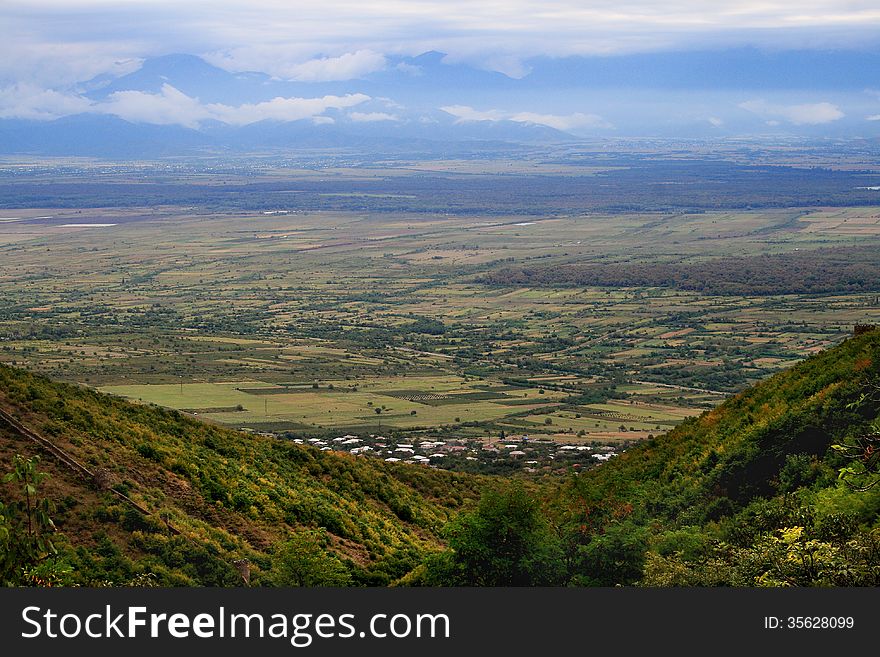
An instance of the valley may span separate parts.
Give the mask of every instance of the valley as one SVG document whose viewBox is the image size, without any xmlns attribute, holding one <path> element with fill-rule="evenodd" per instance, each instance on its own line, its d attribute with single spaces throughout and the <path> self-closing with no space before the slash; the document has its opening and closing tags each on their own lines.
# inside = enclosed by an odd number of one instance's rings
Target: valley
<svg viewBox="0 0 880 657">
<path fill-rule="evenodd" d="M 402 443 L 440 438 L 491 443 L 506 435 L 616 449 L 662 433 L 685 418 L 713 407 L 731 394 L 845 338 L 854 325 L 879 322 L 880 210 L 872 206 L 647 211 L 530 211 L 524 215 L 431 211 L 431 197 L 404 194 L 422 174 L 403 168 L 272 171 L 272 177 L 294 186 L 322 175 L 332 176 L 329 189 L 369 184 L 378 191 L 366 195 L 317 192 L 333 202 L 365 204 L 362 209 L 297 210 L 298 202 L 257 211 L 211 209 L 212 200 L 195 206 L 93 207 L 88 187 L 76 187 L 67 207 L 8 207 L 0 223 L 0 360 L 144 403 L 155 403 L 234 428 L 320 439 L 351 432 L 364 437 L 388 434 Z M 726 289 L 686 285 L 664 273 L 670 261 L 694 268 L 694 280 L 747 268 L 776 279 L 798 258 L 798 276 L 817 281 L 821 291 L 761 287 L 757 279 Z M 448 171 L 448 185 L 486 188 L 490 197 L 510 185 L 490 172 L 505 168 L 504 161 L 486 162 L 466 174 L 452 162 L 437 162 L 432 175 Z M 183 172 L 174 175 L 211 199 L 233 174 Z M 129 187 L 129 175 L 106 165 L 101 185 Z M 615 177 L 619 170 L 569 166 L 566 175 Z M 147 197 L 164 187 L 163 176 L 155 172 L 141 185 Z M 591 271 L 583 282 L 545 277 L 570 271 Z M 2 193 L 34 184 L 41 174 L 33 171 Z M 404 212 L 380 209 L 399 200 L 419 206 Z M 832 268 L 864 262 L 840 275 Z M 551 176 L 560 165 L 541 162 Z M 749 202 L 752 190 L 741 189 L 742 202 Z M 512 172 L 513 180 L 535 181 Z"/>
<path fill-rule="evenodd" d="M 830 445 L 857 451 L 877 412 L 871 390 L 880 320 L 880 210 L 875 169 L 856 152 L 840 151 L 837 166 L 791 168 L 789 151 L 727 152 L 710 166 L 696 147 L 684 158 L 667 144 L 631 154 L 575 157 L 544 149 L 513 159 L 352 162 L 342 153 L 318 166 L 306 158 L 284 163 L 249 158 L 215 170 L 210 163 L 37 162 L 6 168 L 0 189 L 0 407 L 13 420 L 0 428 L 2 469 L 39 467 L 46 473 L 62 549 L 39 571 L 6 574 L 10 581 L 128 585 L 237 585 L 243 559 L 254 585 L 548 585 L 872 583 L 875 493 L 855 493 L 837 478 L 846 461 Z M 528 563 L 487 566 L 466 556 L 494 541 L 480 526 L 525 522 Z M 796 526 L 824 549 L 821 573 L 766 565 L 791 547 L 778 533 Z M 313 555 L 305 577 L 286 570 L 303 554 Z M 683 189 L 665 196 L 672 179 Z"/>
</svg>

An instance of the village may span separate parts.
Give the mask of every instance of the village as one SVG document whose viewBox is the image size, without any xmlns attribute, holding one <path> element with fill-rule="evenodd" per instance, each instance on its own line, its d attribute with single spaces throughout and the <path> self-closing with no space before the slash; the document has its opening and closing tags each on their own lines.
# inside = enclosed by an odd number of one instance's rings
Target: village
<svg viewBox="0 0 880 657">
<path fill-rule="evenodd" d="M 416 440 L 403 438 L 399 439 L 376 434 L 355 435 L 346 434 L 330 438 L 289 438 L 298 444 L 305 444 L 324 451 L 346 452 L 355 455 L 381 459 L 390 463 L 400 462 L 456 471 L 478 472 L 487 474 L 521 472 L 529 474 L 561 473 L 590 467 L 609 460 L 629 447 L 630 443 L 602 444 L 598 442 L 564 444 L 545 438 L 532 438 L 528 435 L 508 435 L 499 437 L 471 438 L 426 437 Z"/>
</svg>

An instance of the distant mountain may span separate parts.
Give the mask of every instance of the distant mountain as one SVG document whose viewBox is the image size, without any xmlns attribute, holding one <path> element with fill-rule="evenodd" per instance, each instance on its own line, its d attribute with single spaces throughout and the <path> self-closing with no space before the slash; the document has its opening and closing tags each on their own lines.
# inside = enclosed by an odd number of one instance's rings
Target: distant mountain
<svg viewBox="0 0 880 657">
<path fill-rule="evenodd" d="M 278 153 L 306 149 L 347 149 L 377 152 L 442 152 L 470 149 L 482 142 L 485 147 L 499 148 L 511 143 L 538 143 L 571 141 L 573 137 L 547 126 L 509 121 L 479 121 L 456 124 L 453 116 L 442 116 L 427 127 L 417 122 L 380 122 L 361 124 L 342 118 L 332 124 L 318 124 L 308 119 L 287 122 L 267 120 L 242 126 L 233 126 L 212 122 L 198 129 L 172 125 L 135 124 L 113 116 L 98 114 L 82 114 L 51 121 L 0 120 L 0 152 L 51 156 L 55 155 L 130 158 L 265 151 Z"/>
<path fill-rule="evenodd" d="M 64 90 L 22 98 L 18 109 L 14 90 L 7 89 L 0 121 L 0 154 L 89 155 L 120 157 L 146 157 L 270 148 L 349 148 L 388 151 L 413 150 L 449 152 L 450 144 L 466 141 L 542 143 L 588 138 L 643 136 L 708 139 L 735 136 L 873 137 L 880 131 L 880 111 L 873 71 L 880 69 L 880 53 L 851 51 L 769 51 L 738 49 L 728 50 L 608 56 L 536 57 L 520 63 L 522 78 L 482 69 L 434 51 L 415 56 L 386 56 L 382 68 L 347 80 L 313 81 L 280 79 L 261 71 L 231 72 L 191 54 L 172 54 L 146 59 L 139 69 L 119 77 L 102 75 Z M 86 116 L 28 122 L 16 117 L 55 116 L 69 108 L 86 109 Z"/>
<path fill-rule="evenodd" d="M 95 100 L 102 100 L 119 91 L 160 92 L 164 84 L 169 84 L 187 95 L 208 103 L 242 104 L 266 101 L 278 97 L 315 97 L 353 93 L 364 93 L 373 97 L 387 97 L 409 104 L 430 107 L 434 100 L 425 106 L 426 99 L 440 98 L 450 101 L 456 98 L 453 92 L 503 90 L 521 86 L 518 81 L 497 72 L 482 71 L 463 64 L 444 63 L 444 53 L 430 52 L 414 57 L 390 57 L 386 69 L 351 80 L 322 82 L 281 80 L 259 72 L 231 73 L 193 55 L 177 54 L 147 59 L 139 70 L 114 79 L 101 76 L 82 84 L 88 96 Z"/>
<path fill-rule="evenodd" d="M 136 71 L 115 79 L 97 78 L 87 82 L 83 85 L 88 91 L 87 96 L 96 100 L 104 99 L 114 93 L 122 91 L 138 91 L 150 93 L 159 93 L 165 84 L 169 84 L 187 95 L 198 98 L 204 102 L 226 102 L 237 96 L 241 98 L 253 98 L 253 91 L 268 80 L 269 76 L 263 74 L 235 75 L 209 64 L 199 57 L 188 55 L 169 55 L 146 60 L 141 68 Z"/>
<path fill-rule="evenodd" d="M 444 53 L 432 51 L 413 57 L 389 56 L 385 68 L 351 80 L 324 82 L 309 82 L 282 80 L 260 72 L 231 73 L 194 55 L 175 54 L 147 59 L 139 70 L 117 78 L 102 76 L 81 84 L 91 98 L 100 99 L 118 91 L 136 90 L 156 93 L 166 83 L 205 102 L 254 102 L 278 96 L 340 94 L 354 91 L 413 102 L 419 98 L 441 96 L 448 102 L 476 90 L 488 98 L 502 92 L 521 93 L 551 89 L 715 89 L 770 90 L 799 89 L 818 91 L 832 89 L 864 90 L 877 87 L 875 71 L 880 69 L 880 53 L 855 51 L 765 51 L 752 48 L 741 49 L 604 56 L 535 57 L 522 62 L 525 73 L 520 79 L 495 71 L 482 70 L 461 62 L 450 62 Z"/>
<path fill-rule="evenodd" d="M 92 114 L 81 114 L 49 121 L 0 120 L 0 141 L 3 153 L 13 153 L 39 155 L 64 155 L 121 158 L 156 157 L 185 153 L 194 153 L 210 147 L 210 139 L 203 133 L 180 126 L 168 125 L 134 124 L 113 116 Z"/>
<path fill-rule="evenodd" d="M 426 53 L 420 56 L 391 58 L 386 69 L 355 80 L 335 82 L 301 82 L 277 79 L 260 72 L 231 73 L 192 55 L 176 54 L 147 59 L 139 69 L 117 78 L 103 75 L 77 85 L 79 92 L 93 103 L 94 112 L 48 120 L 0 119 L 0 154 L 73 155 L 126 158 L 267 150 L 346 148 L 355 150 L 449 152 L 467 142 L 520 143 L 572 141 L 572 135 L 536 122 L 505 120 L 464 121 L 437 108 L 453 89 L 485 90 L 490 87 L 503 87 L 515 82 L 503 75 L 444 63 L 442 53 Z M 328 96 L 332 99 L 314 111 L 321 119 L 262 119 L 257 112 L 250 123 L 226 122 L 221 114 L 216 119 L 205 118 L 211 113 L 206 109 L 192 126 L 185 117 L 190 108 L 219 106 L 233 112 L 267 102 L 315 103 Z M 138 117 L 140 106 L 164 102 L 154 123 L 149 115 L 131 119 L 117 104 L 125 98 Z M 390 97 L 416 103 L 403 107 Z M 355 94 L 355 101 L 332 101 Z M 182 101 L 184 108 L 173 105 Z"/>
</svg>

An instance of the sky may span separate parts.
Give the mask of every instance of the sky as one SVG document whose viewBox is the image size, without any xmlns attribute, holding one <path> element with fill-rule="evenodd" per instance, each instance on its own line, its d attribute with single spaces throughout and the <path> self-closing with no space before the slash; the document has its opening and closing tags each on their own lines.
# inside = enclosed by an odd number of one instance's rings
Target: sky
<svg viewBox="0 0 880 657">
<path fill-rule="evenodd" d="M 190 53 L 230 72 L 260 71 L 280 80 L 307 83 L 354 81 L 395 68 L 407 72 L 399 58 L 436 50 L 445 54 L 444 63 L 497 72 L 527 85 L 537 62 L 577 56 L 607 59 L 754 48 L 764 51 L 829 51 L 880 52 L 880 4 L 875 0 L 654 1 L 642 0 L 468 0 L 322 0 L 318 2 L 281 0 L 3 0 L 0 4 L 0 118 L 50 119 L 83 111 L 109 112 L 131 120 L 150 120 L 156 111 L 136 109 L 139 102 L 161 110 L 161 106 L 191 103 L 183 125 L 196 126 L 209 119 L 234 122 L 289 116 L 279 109 L 284 99 L 299 107 L 302 101 L 364 96 L 356 84 L 336 93 L 281 98 L 274 108 L 213 107 L 172 87 L 147 97 L 119 96 L 98 104 L 85 98 L 77 85 L 98 75 L 118 76 L 137 70 L 146 59 L 173 53 Z M 869 127 L 880 127 L 880 79 L 875 86 L 834 93 L 822 88 L 745 90 L 737 97 L 719 89 L 713 101 L 705 94 L 687 101 L 706 105 L 694 116 L 716 128 L 750 117 L 764 126 L 816 126 L 857 119 Z M 547 94 L 543 106 L 537 94 L 525 87 L 521 97 L 478 99 L 448 95 L 435 107 L 463 121 L 529 121 L 562 129 L 611 130 L 638 120 L 636 104 L 627 105 L 606 92 L 580 93 L 567 105 L 562 94 Z M 402 116 L 380 106 L 365 107 L 351 99 L 324 101 L 324 107 L 348 107 L 363 120 Z M 655 105 L 672 112 L 680 95 L 656 94 Z"/>
</svg>

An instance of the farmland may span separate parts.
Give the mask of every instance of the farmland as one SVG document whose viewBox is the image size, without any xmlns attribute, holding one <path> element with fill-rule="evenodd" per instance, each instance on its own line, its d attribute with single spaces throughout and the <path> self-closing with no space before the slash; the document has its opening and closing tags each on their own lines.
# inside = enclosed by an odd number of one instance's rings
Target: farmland
<svg viewBox="0 0 880 657">
<path fill-rule="evenodd" d="M 0 359 L 131 399 L 175 408 L 223 425 L 306 436 L 346 432 L 430 436 L 490 441 L 501 435 L 528 435 L 564 443 L 626 444 L 662 432 L 741 389 L 843 339 L 857 323 L 880 323 L 880 292 L 874 280 L 818 292 L 765 288 L 708 289 L 641 276 L 674 263 L 676 277 L 746 262 L 772 274 L 773 257 L 808 268 L 814 262 L 851 263 L 846 249 L 856 249 L 867 267 L 880 240 L 880 210 L 872 204 L 764 206 L 740 188 L 741 208 L 709 208 L 692 192 L 678 208 L 615 210 L 577 206 L 569 197 L 526 203 L 515 213 L 473 202 L 437 210 L 438 199 L 460 180 L 466 192 L 482 186 L 490 199 L 519 179 L 526 191 L 540 187 L 519 168 L 498 179 L 504 164 L 439 162 L 399 168 L 278 169 L 255 176 L 268 196 L 244 189 L 233 204 L 220 204 L 218 194 L 234 175 L 174 173 L 174 184 L 205 193 L 203 204 L 164 186 L 165 203 L 121 206 L 99 203 L 80 178 L 95 174 L 63 174 L 66 183 L 37 193 L 40 172 L 9 174 L 0 198 Z M 623 185 L 632 167 L 541 163 L 549 196 L 559 175 Z M 634 281 L 511 279 L 507 272 L 624 271 Z M 821 177 L 829 204 L 845 194 L 829 169 Z M 780 182 L 793 195 L 809 174 L 801 171 L 793 184 L 782 168 Z M 101 185 L 129 185 L 127 173 L 98 177 Z M 449 177 L 426 197 L 424 175 Z M 31 207 L 14 206 L 14 189 L 31 194 Z M 280 192 L 281 182 L 310 189 L 306 195 Z M 138 193 L 148 202 L 159 187 L 146 183 Z M 878 177 L 859 173 L 862 188 Z M 853 191 L 864 204 L 872 191 Z"/>
</svg>

